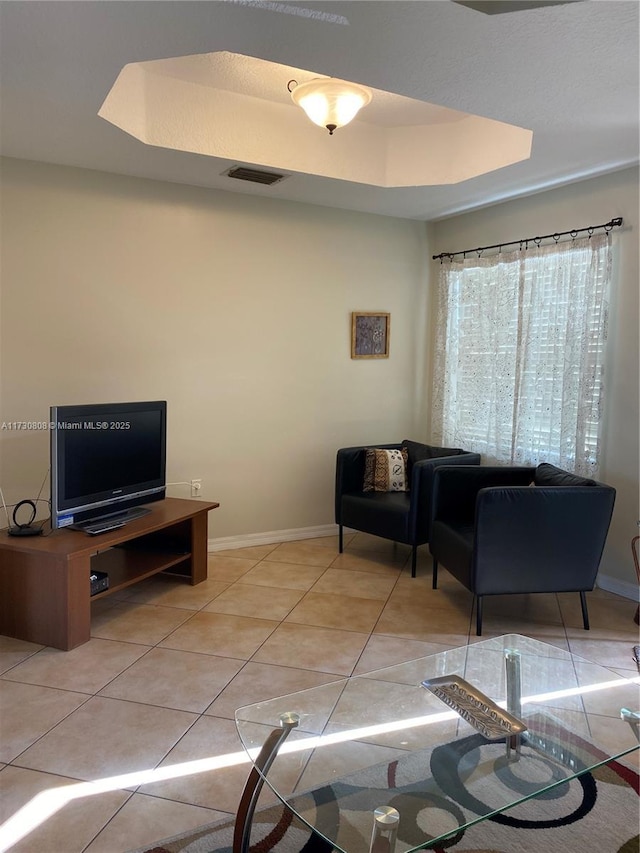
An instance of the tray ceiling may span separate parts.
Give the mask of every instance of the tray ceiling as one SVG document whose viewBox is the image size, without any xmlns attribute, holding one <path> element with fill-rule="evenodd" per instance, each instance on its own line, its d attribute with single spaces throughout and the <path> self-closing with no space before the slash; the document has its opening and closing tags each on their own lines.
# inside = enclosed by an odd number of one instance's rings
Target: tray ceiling
<svg viewBox="0 0 640 853">
<path fill-rule="evenodd" d="M 0 4 L 0 152 L 7 156 L 428 221 L 639 163 L 639 4 L 633 0 L 591 0 L 490 14 L 447 0 L 361 0 L 293 4 L 252 0 L 240 2 L 173 0 L 124 2 L 33 2 Z M 263 167 L 265 158 L 237 149 L 212 154 L 150 145 L 99 117 L 99 111 L 123 67 L 195 56 L 190 73 L 196 86 L 210 56 L 226 52 L 361 83 L 400 100 L 382 120 L 383 98 L 332 137 L 309 124 L 310 142 L 298 141 L 298 149 L 310 148 L 294 165 L 277 167 L 292 174 L 272 187 L 231 180 L 226 173 L 234 166 Z M 421 122 L 423 105 L 436 105 L 435 122 L 460 112 L 533 132 L 531 156 L 484 174 L 462 174 L 456 184 L 393 186 L 315 168 L 309 159 L 337 163 L 347 139 L 368 126 L 382 133 L 403 118 L 406 101 L 413 102 Z M 423 167 L 432 146 L 405 158 L 416 174 Z M 238 136 L 264 136 L 267 131 L 240 124 L 225 131 Z M 263 98 L 273 83 L 257 70 L 252 81 Z M 287 91 L 273 93 L 276 105 L 294 116 Z M 472 129 L 469 134 L 479 154 L 494 147 Z M 235 70 L 226 83 L 233 92 Z"/>
</svg>

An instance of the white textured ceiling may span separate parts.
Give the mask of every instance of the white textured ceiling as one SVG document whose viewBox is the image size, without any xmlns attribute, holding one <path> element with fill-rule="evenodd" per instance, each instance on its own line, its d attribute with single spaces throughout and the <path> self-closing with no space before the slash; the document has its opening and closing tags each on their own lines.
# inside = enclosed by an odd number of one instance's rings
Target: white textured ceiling
<svg viewBox="0 0 640 853">
<path fill-rule="evenodd" d="M 289 82 L 304 83 L 314 78 L 313 72 L 225 51 L 209 54 L 129 64 L 122 70 L 98 115 L 148 145 L 221 158 L 233 157 L 290 175 L 308 174 L 381 187 L 413 187 L 457 183 L 530 157 L 532 131 L 369 88 L 373 110 L 367 106 L 350 125 L 329 139 L 288 96 Z"/>
<path fill-rule="evenodd" d="M 447 0 L 353 0 L 349 2 L 265 3 L 153 0 L 77 2 L 0 2 L 0 138 L 2 155 L 396 216 L 430 220 L 632 165 L 639 160 L 639 5 L 637 0 L 594 0 L 498 15 L 485 15 Z M 353 81 L 403 96 L 534 130 L 532 158 L 451 186 L 383 188 L 298 172 L 271 187 L 233 181 L 223 174 L 230 166 L 259 164 L 147 146 L 98 116 L 98 111 L 124 65 L 218 51 L 230 51 Z M 274 10 L 287 7 L 320 15 L 285 14 Z M 348 127 L 325 139 L 327 147 Z"/>
</svg>

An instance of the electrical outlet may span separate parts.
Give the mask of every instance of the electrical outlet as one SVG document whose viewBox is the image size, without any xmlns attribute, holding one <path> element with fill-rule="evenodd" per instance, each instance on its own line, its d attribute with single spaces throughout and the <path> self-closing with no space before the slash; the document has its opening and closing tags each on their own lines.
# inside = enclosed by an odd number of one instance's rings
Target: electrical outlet
<svg viewBox="0 0 640 853">
<path fill-rule="evenodd" d="M 191 497 L 199 497 L 201 494 L 202 486 L 202 482 L 201 478 L 191 479 Z"/>
</svg>

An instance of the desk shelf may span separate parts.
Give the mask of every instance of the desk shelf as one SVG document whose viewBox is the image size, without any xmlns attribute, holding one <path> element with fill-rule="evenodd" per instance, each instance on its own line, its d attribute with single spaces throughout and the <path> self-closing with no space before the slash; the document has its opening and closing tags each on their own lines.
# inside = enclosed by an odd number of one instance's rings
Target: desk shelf
<svg viewBox="0 0 640 853">
<path fill-rule="evenodd" d="M 187 578 L 190 574 L 191 554 L 164 552 L 148 552 L 136 549 L 116 548 L 101 552 L 91 559 L 91 571 L 107 572 L 109 579 L 109 588 L 90 597 L 92 601 L 127 587 L 161 572 L 165 572 L 171 568 L 175 568 L 174 574 Z"/>
</svg>

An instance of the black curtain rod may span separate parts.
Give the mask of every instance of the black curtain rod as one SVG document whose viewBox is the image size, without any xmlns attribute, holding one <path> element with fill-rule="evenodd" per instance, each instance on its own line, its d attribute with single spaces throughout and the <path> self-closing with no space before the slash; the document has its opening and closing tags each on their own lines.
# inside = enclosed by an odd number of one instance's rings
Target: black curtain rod
<svg viewBox="0 0 640 853">
<path fill-rule="evenodd" d="M 490 249 L 501 249 L 506 246 L 519 245 L 522 250 L 523 243 L 527 249 L 530 242 L 539 245 L 541 241 L 552 238 L 557 242 L 561 237 L 566 236 L 576 237 L 578 233 L 585 232 L 589 232 L 590 237 L 596 229 L 602 228 L 607 232 L 611 231 L 614 227 L 620 227 L 623 223 L 622 217 L 617 217 L 602 225 L 590 226 L 552 234 L 530 238 L 523 238 L 519 240 L 505 242 L 488 246 L 454 252 L 444 252 L 437 255 L 433 255 L 432 259 L 441 261 L 446 258 L 451 260 L 458 255 L 466 255 L 476 252 L 479 258 L 483 252 Z"/>
</svg>

